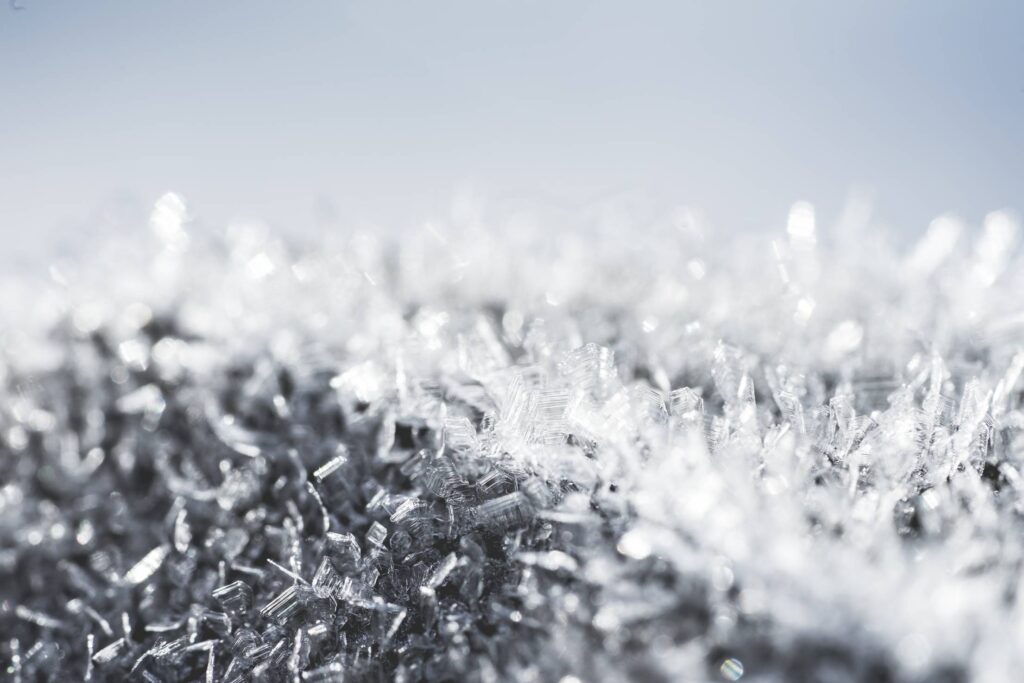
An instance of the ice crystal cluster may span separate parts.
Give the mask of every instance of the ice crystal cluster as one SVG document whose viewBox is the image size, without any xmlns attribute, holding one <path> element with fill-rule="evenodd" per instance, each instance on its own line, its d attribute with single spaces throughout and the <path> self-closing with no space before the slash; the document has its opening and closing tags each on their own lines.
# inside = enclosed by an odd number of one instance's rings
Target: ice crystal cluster
<svg viewBox="0 0 1024 683">
<path fill-rule="evenodd" d="M 51 266 L 47 285 L 24 277 L 4 283 L 0 354 L 0 657 L 6 680 L 271 681 L 707 681 L 1016 681 L 1024 667 L 1024 380 L 1024 274 L 1011 215 L 993 212 L 976 228 L 942 217 L 911 247 L 895 250 L 868 227 L 849 225 L 826 239 L 807 204 L 794 205 L 786 231 L 728 240 L 706 231 L 687 213 L 635 229 L 540 230 L 521 220 L 502 230 L 439 223 L 395 240 L 354 233 L 305 245 L 288 244 L 257 228 L 236 225 L 217 239 L 195 228 L 181 199 L 167 194 L 152 212 L 152 237 Z"/>
</svg>

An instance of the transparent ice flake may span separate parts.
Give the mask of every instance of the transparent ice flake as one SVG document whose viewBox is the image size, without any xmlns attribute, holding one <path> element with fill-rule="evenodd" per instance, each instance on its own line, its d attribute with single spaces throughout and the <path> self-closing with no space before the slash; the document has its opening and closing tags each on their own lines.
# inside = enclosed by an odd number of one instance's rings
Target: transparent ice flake
<svg viewBox="0 0 1024 683">
<path fill-rule="evenodd" d="M 211 595 L 228 613 L 239 615 L 247 613 L 251 609 L 253 602 L 253 593 L 249 585 L 239 579 L 229 584 L 216 588 Z"/>
<path fill-rule="evenodd" d="M 372 547 L 382 547 L 387 536 L 387 528 L 378 522 L 374 522 L 370 527 L 365 536 L 367 544 Z"/>
</svg>

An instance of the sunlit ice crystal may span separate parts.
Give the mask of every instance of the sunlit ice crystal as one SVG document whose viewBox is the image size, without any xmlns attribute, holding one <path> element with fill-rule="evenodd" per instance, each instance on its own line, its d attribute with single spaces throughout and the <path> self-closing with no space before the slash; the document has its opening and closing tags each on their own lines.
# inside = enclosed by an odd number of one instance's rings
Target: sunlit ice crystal
<svg viewBox="0 0 1024 683">
<path fill-rule="evenodd" d="M 835 233 L 810 203 L 797 202 L 772 234 L 719 242 L 687 210 L 630 233 L 542 227 L 467 231 L 438 222 L 395 239 L 356 233 L 301 247 L 257 225 L 234 225 L 225 238 L 204 234 L 182 197 L 168 193 L 151 215 L 149 242 L 47 269 L 54 293 L 27 281 L 4 284 L 38 302 L 31 310 L 3 302 L 0 339 L 0 667 L 15 680 L 500 680 L 984 681 L 1014 680 L 1021 667 L 1024 456 L 1024 317 L 1016 293 L 1024 290 L 1016 220 L 1009 211 L 992 212 L 977 226 L 943 215 L 904 251 L 891 248 L 865 218 L 856 237 Z"/>
</svg>

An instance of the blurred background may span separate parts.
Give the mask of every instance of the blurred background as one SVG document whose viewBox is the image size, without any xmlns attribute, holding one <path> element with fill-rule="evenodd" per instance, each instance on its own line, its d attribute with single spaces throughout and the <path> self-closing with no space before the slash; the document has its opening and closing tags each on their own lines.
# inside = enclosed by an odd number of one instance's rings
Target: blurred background
<svg viewBox="0 0 1024 683">
<path fill-rule="evenodd" d="M 1024 3 L 1017 0 L 805 2 L 616 2 L 559 0 L 396 2 L 205 0 L 149 1 L 17 0 L 0 12 L 0 262 L 20 262 L 142 228 L 153 201 L 167 190 L 179 192 L 207 225 L 253 217 L 296 236 L 355 225 L 390 231 L 451 214 L 453 201 L 496 212 L 541 209 L 574 214 L 581 206 L 625 205 L 636 225 L 676 205 L 695 207 L 722 233 L 782 228 L 794 200 L 811 201 L 823 226 L 836 221 L 852 197 L 870 198 L 875 221 L 888 227 L 894 240 L 910 240 L 940 212 L 953 211 L 975 225 L 991 209 L 1024 207 Z"/>
</svg>

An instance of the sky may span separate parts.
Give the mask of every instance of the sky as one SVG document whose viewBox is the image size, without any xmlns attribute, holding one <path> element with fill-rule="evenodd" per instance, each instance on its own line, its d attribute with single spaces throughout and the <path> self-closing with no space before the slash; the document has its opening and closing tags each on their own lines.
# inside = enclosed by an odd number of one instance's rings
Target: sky
<svg viewBox="0 0 1024 683">
<path fill-rule="evenodd" d="M 823 223 L 836 219 L 852 194 L 871 197 L 875 219 L 899 235 L 918 235 L 937 214 L 952 211 L 977 224 L 990 209 L 1024 209 L 1024 4 L 1018 0 L 813 2 L 530 0 L 398 2 L 218 0 L 18 0 L 23 9 L 0 8 L 0 230 L 8 256 L 78 246 L 126 230 L 141 229 L 147 209 L 164 191 L 175 190 L 208 224 L 259 218 L 286 234 L 359 224 L 398 229 L 448 214 L 454 198 L 468 191 L 489 206 L 547 205 L 573 209 L 625 197 L 649 207 L 692 206 L 725 231 L 779 230 L 794 200 L 811 201 Z"/>
</svg>

